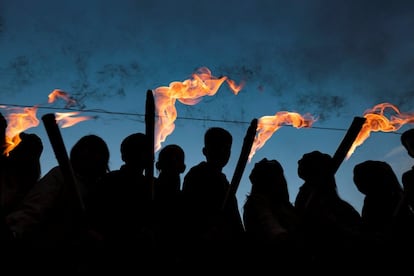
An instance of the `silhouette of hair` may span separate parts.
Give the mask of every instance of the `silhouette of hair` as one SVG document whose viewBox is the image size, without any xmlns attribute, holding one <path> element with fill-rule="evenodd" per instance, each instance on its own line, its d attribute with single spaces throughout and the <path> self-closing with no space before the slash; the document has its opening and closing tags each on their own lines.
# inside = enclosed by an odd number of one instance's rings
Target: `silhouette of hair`
<svg viewBox="0 0 414 276">
<path fill-rule="evenodd" d="M 410 129 L 402 133 L 401 138 L 400 136 L 401 142 L 404 146 L 408 144 L 410 141 L 414 141 L 414 128 L 412 129 Z"/>
<path fill-rule="evenodd" d="M 256 163 L 249 176 L 249 178 L 252 184 L 252 193 L 257 192 L 263 194 L 273 194 L 274 197 L 282 200 L 286 202 L 289 200 L 288 187 L 283 168 L 280 163 L 276 160 L 268 160 L 267 158 L 263 158 L 262 160 Z"/>
<path fill-rule="evenodd" d="M 110 170 L 108 165 L 110 156 L 109 149 L 105 141 L 100 137 L 93 134 L 82 136 L 72 148 L 70 152 L 70 160 L 73 168 L 76 173 L 80 175 L 88 175 L 91 173 L 95 173 L 99 175 Z"/>
<path fill-rule="evenodd" d="M 130 163 L 139 164 L 143 166 L 145 165 L 149 157 L 146 150 L 149 145 L 146 134 L 141 133 L 134 133 L 130 135 L 123 139 L 120 147 L 121 155 L 122 160 L 126 163 Z"/>
<path fill-rule="evenodd" d="M 249 178 L 252 182 L 253 183 L 259 183 L 267 180 L 269 175 L 278 175 L 283 174 L 283 169 L 280 163 L 276 160 L 268 160 L 267 158 L 263 158 L 262 160 L 256 163 L 249 177 Z"/>
<path fill-rule="evenodd" d="M 12 162 L 14 169 L 19 170 L 24 170 L 25 176 L 28 179 L 39 179 L 41 175 L 41 169 L 40 158 L 43 151 L 43 144 L 41 139 L 38 135 L 34 134 L 29 134 L 23 132 L 19 134 L 21 141 L 9 154 L 8 160 Z"/>
<path fill-rule="evenodd" d="M 304 154 L 302 158 L 298 162 L 298 173 L 299 177 L 306 181 L 308 180 L 312 180 L 323 175 L 329 175 L 332 170 L 333 163 L 332 162 L 332 158 L 330 155 L 323 153 L 319 151 L 312 151 L 312 152 Z"/>
<path fill-rule="evenodd" d="M 400 138 L 401 142 L 401 143 L 405 148 L 410 156 L 414 158 L 414 128 L 412 129 L 410 129 L 404 132 L 403 133 Z"/>
<path fill-rule="evenodd" d="M 230 157 L 231 152 L 232 140 L 232 135 L 228 131 L 223 128 L 217 127 L 213 127 L 208 129 L 205 133 L 204 138 L 204 146 L 202 151 L 208 163 L 218 168 L 223 168 L 227 163 Z"/>
<path fill-rule="evenodd" d="M 392 168 L 388 163 L 381 161 L 368 160 L 354 166 L 354 171 L 353 169 L 354 177 L 353 175 L 354 182 L 359 191 L 365 195 L 377 193 L 389 193 L 402 192 L 402 189 L 400 185 L 397 177 Z"/>
<path fill-rule="evenodd" d="M 43 151 L 43 144 L 41 138 L 35 134 L 30 134 L 22 132 L 19 135 L 21 139 L 21 142 L 9 153 L 9 157 L 12 158 L 26 159 L 30 159 L 34 160 L 39 159 Z"/>
<path fill-rule="evenodd" d="M 158 160 L 156 163 L 156 168 L 159 170 L 173 170 L 180 173 L 184 172 L 186 167 L 185 162 L 185 154 L 182 148 L 178 145 L 174 144 L 170 144 L 161 149 L 158 156 Z"/>
<path fill-rule="evenodd" d="M 218 127 L 210 127 L 206 132 L 204 136 L 204 143 L 205 147 L 210 148 L 214 148 L 221 145 L 227 145 L 232 144 L 232 135 L 226 130 L 222 128 Z"/>
</svg>

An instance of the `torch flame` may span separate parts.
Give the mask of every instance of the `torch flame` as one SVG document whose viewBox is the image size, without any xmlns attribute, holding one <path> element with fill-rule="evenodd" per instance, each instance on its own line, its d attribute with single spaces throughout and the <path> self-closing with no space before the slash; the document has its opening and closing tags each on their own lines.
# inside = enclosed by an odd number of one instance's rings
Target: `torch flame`
<svg viewBox="0 0 414 276">
<path fill-rule="evenodd" d="M 6 145 L 3 154 L 8 156 L 10 151 L 12 151 L 21 141 L 19 134 L 29 128 L 39 126 L 39 121 L 36 116 L 38 106 L 34 106 L 32 107 L 27 107 L 23 108 L 17 107 L 8 109 L 8 115 L 6 115 L 7 125 L 5 141 Z M 74 118 L 69 116 L 80 114 L 78 112 L 70 112 L 66 113 L 56 113 L 56 120 L 62 128 L 73 126 L 79 122 L 91 119 L 93 117 L 87 116 L 82 116 Z M 53 103 L 56 99 L 61 98 L 67 102 L 66 107 L 77 105 L 77 101 L 67 93 L 59 89 L 54 89 L 48 96 L 48 103 Z M 5 106 L 0 106 L 0 108 L 8 108 Z"/>
<path fill-rule="evenodd" d="M 90 116 L 70 117 L 71 116 L 79 114 L 81 112 L 73 112 L 59 113 L 57 112 L 55 113 L 56 117 L 56 122 L 62 127 L 60 128 L 65 128 L 70 127 L 80 122 L 91 119 L 93 118 Z"/>
<path fill-rule="evenodd" d="M 66 108 L 68 107 L 75 106 L 77 103 L 77 101 L 73 98 L 66 92 L 62 90 L 58 89 L 54 89 L 48 96 L 48 103 L 52 103 L 56 101 L 59 98 L 61 98 L 66 101 Z"/>
<path fill-rule="evenodd" d="M 155 127 L 154 144 L 156 152 L 161 148 L 161 143 L 165 141 L 166 137 L 172 133 L 175 127 L 174 121 L 177 119 L 177 111 L 175 107 L 175 102 L 177 100 L 186 105 L 194 105 L 201 101 L 203 96 L 211 96 L 215 95 L 222 84 L 226 81 L 234 94 L 237 95 L 242 88 L 244 84 L 236 85 L 235 82 L 229 79 L 225 76 L 219 78 L 212 76 L 211 72 L 207 67 L 202 67 L 192 74 L 192 78 L 185 80 L 182 82 L 175 81 L 170 83 L 168 87 L 164 86 L 153 89 L 156 108 L 157 122 Z"/>
<path fill-rule="evenodd" d="M 60 113 L 56 112 L 55 115 L 56 121 L 60 126 L 61 128 L 65 128 L 70 127 L 80 122 L 94 118 L 90 116 L 70 117 L 76 115 L 77 115 L 81 112 L 73 112 Z M 66 92 L 62 90 L 58 89 L 54 89 L 48 96 L 48 103 L 52 103 L 56 101 L 56 99 L 60 98 L 67 102 L 66 103 L 65 108 L 79 104 L 77 102 L 77 101 Z"/>
<path fill-rule="evenodd" d="M 396 131 L 401 128 L 405 124 L 410 123 L 414 123 L 414 113 L 401 113 L 399 109 L 395 105 L 388 103 L 382 103 L 375 106 L 371 109 L 366 110 L 363 115 L 366 119 L 366 121 L 363 125 L 358 135 L 347 154 L 346 159 L 349 159 L 357 147 L 361 145 L 370 135 L 371 131 L 378 132 L 378 131 L 389 132 Z M 384 114 L 387 109 L 391 109 L 396 114 L 390 116 L 389 120 Z"/>
<path fill-rule="evenodd" d="M 303 127 L 307 128 L 311 127 L 316 120 L 311 114 L 307 113 L 303 115 L 303 116 L 295 112 L 280 111 L 273 116 L 265 116 L 261 117 L 258 121 L 257 132 L 256 136 L 253 142 L 252 148 L 249 157 L 249 163 L 258 149 L 260 149 L 271 136 L 275 132 L 283 125 L 291 125 L 297 128 L 301 128 Z"/>
<path fill-rule="evenodd" d="M 29 128 L 39 126 L 39 121 L 36 116 L 37 106 L 33 107 L 28 107 L 22 108 L 18 107 L 10 109 L 8 114 L 6 115 L 7 125 L 5 141 L 6 141 L 6 145 L 3 154 L 8 156 L 10 151 L 12 151 L 21 141 L 19 134 Z"/>
</svg>

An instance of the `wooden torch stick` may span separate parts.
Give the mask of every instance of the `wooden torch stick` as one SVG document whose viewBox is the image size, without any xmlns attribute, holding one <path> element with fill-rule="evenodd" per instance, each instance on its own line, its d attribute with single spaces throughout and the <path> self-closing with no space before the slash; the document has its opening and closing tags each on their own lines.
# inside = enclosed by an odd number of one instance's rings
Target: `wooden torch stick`
<svg viewBox="0 0 414 276">
<path fill-rule="evenodd" d="M 81 212 L 85 212 L 85 208 L 78 184 L 74 175 L 73 169 L 65 147 L 63 139 L 54 115 L 53 113 L 42 115 L 42 119 L 52 147 L 60 169 L 62 173 L 67 189 L 75 193 L 75 200 L 78 201 Z"/>
<path fill-rule="evenodd" d="M 335 174 L 340 166 L 358 135 L 362 127 L 366 120 L 366 118 L 362 117 L 354 117 L 354 118 L 347 132 L 332 158 L 333 160 L 333 173 Z"/>
<path fill-rule="evenodd" d="M 257 129 L 258 121 L 256 118 L 252 120 L 244 138 L 244 140 L 239 158 L 232 178 L 230 183 L 230 187 L 227 192 L 222 206 L 224 210 L 230 197 L 236 194 L 241 179 L 247 163 L 248 157 L 249 157 L 256 133 Z"/>
<path fill-rule="evenodd" d="M 152 90 L 147 90 L 146 99 L 145 123 L 145 131 L 149 144 L 148 148 L 149 152 L 149 158 L 147 166 L 145 170 L 145 176 L 150 186 L 150 191 L 151 199 L 154 199 L 154 163 L 155 159 L 154 154 L 154 147 L 155 149 L 154 141 L 155 133 L 154 135 L 155 127 L 155 103 L 154 96 Z"/>
</svg>

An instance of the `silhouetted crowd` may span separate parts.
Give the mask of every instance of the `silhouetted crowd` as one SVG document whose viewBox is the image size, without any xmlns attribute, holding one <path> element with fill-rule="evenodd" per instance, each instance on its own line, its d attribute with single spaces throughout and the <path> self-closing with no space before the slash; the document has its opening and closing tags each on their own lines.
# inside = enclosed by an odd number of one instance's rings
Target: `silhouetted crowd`
<svg viewBox="0 0 414 276">
<path fill-rule="evenodd" d="M 353 171 L 353 179 L 357 189 L 365 196 L 361 213 L 338 195 L 331 156 L 317 150 L 304 154 L 298 162 L 298 175 L 303 181 L 294 202 L 290 202 L 287 182 L 282 165 L 275 159 L 265 158 L 255 164 L 249 175 L 251 189 L 244 202 L 241 214 L 235 194 L 229 194 L 230 183 L 223 171 L 231 156 L 232 134 L 220 127 L 211 127 L 205 132 L 202 152 L 206 159 L 193 166 L 180 180 L 186 168 L 184 150 L 178 145 L 172 144 L 162 147 L 154 164 L 159 173 L 157 177 L 145 175 L 145 170 L 153 161 L 149 149 L 152 145 L 142 132 L 126 136 L 119 147 L 123 165 L 114 171 L 109 169 L 109 148 L 101 137 L 91 134 L 81 137 L 70 150 L 69 159 L 75 181 L 71 181 L 58 165 L 41 177 L 40 162 L 43 146 L 41 139 L 34 134 L 20 133 L 21 142 L 7 155 L 2 153 L 0 163 L 0 238 L 2 254 L 0 265 L 1 276 L 21 273 L 67 275 L 102 273 L 113 275 L 127 275 L 170 273 L 237 273 L 251 271 L 259 275 L 266 274 L 310 272 L 349 273 L 367 272 L 371 273 L 390 272 L 394 274 L 411 268 L 414 255 L 414 167 L 401 176 L 402 184 L 390 165 L 383 161 L 369 160 L 356 165 Z M 414 158 L 414 128 L 401 134 L 401 142 L 410 156 Z M 5 138 L 6 120 L 0 116 L 0 134 Z"/>
</svg>

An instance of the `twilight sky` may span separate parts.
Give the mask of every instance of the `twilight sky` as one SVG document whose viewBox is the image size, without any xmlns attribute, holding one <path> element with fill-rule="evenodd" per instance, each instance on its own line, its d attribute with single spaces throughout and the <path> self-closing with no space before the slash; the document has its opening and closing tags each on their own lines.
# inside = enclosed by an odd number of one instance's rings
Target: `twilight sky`
<svg viewBox="0 0 414 276">
<path fill-rule="evenodd" d="M 161 145 L 176 143 L 183 147 L 186 153 L 187 170 L 204 159 L 201 149 L 205 130 L 212 126 L 222 126 L 232 132 L 234 140 L 231 159 L 224 171 L 231 181 L 246 131 L 252 119 L 275 114 L 280 111 L 289 111 L 301 114 L 310 113 L 319 119 L 309 128 L 280 127 L 247 165 L 237 193 L 240 208 L 250 188 L 248 177 L 254 163 L 265 157 L 278 160 L 284 166 L 292 202 L 302 182 L 297 176 L 297 162 L 304 153 L 317 150 L 333 155 L 355 116 L 361 116 L 365 111 L 380 103 L 387 102 L 395 105 L 403 112 L 413 113 L 414 105 L 414 1 L 299 0 L 287 1 L 272 0 L 218 1 L 104 0 L 77 1 L 23 0 L 0 0 L 0 103 L 3 107 L 0 111 L 5 115 L 7 107 L 39 105 L 38 111 L 39 125 L 26 131 L 38 134 L 43 139 L 42 170 L 43 175 L 57 163 L 40 117 L 47 113 L 67 111 L 63 101 L 47 104 L 47 95 L 55 89 L 62 89 L 76 99 L 80 105 L 73 107 L 83 111 L 81 115 L 96 116 L 92 119 L 61 130 L 68 151 L 81 136 L 92 133 L 99 135 L 106 140 L 111 151 L 111 169 L 117 169 L 121 164 L 119 146 L 123 138 L 133 132 L 145 132 L 144 122 L 146 91 L 190 78 L 192 73 L 200 67 L 208 67 L 214 77 L 226 76 L 238 83 L 245 82 L 243 89 L 235 96 L 225 82 L 214 96 L 206 96 L 196 105 L 175 104 L 178 115 L 173 133 Z M 400 133 L 414 126 L 408 124 L 393 133 L 374 132 L 339 169 L 336 175 L 339 194 L 360 211 L 362 204 L 362 196 L 353 185 L 352 170 L 355 165 L 369 159 L 389 162 L 399 177 L 414 164 L 400 144 Z"/>
</svg>

